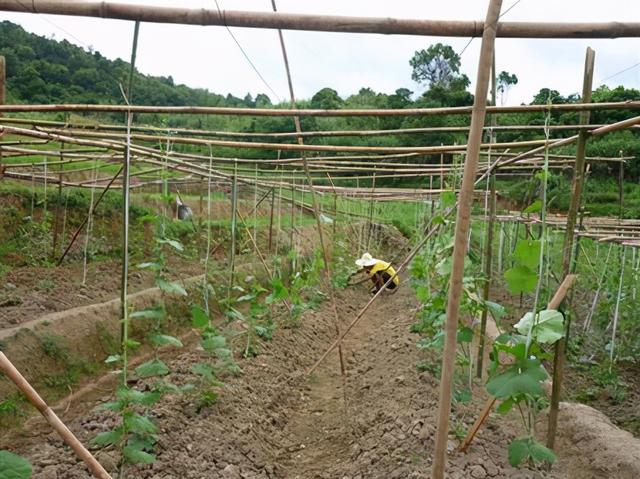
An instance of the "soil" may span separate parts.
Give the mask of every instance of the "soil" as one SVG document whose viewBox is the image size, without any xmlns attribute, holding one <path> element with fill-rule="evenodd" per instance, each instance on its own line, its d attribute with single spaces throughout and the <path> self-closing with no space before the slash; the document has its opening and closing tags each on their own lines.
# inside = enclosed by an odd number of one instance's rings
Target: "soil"
<svg viewBox="0 0 640 479">
<path fill-rule="evenodd" d="M 227 377 L 218 402 L 198 412 L 195 395 L 166 395 L 150 414 L 160 429 L 156 463 L 128 468 L 126 477 L 146 479 L 193 478 L 247 479 L 252 478 L 312 479 L 319 478 L 429 478 L 438 400 L 438 378 L 430 372 L 417 372 L 416 363 L 422 359 L 415 344 L 419 337 L 409 332 L 416 300 L 410 288 L 404 287 L 376 302 L 343 342 L 343 354 L 349 375 L 341 377 L 337 351 L 332 353 L 314 374 L 307 378 L 305 372 L 335 338 L 332 308 L 326 301 L 318 311 L 305 313 L 297 327 L 277 329 L 273 340 L 260 345 L 260 356 L 240 361 L 243 375 Z M 561 416 L 561 438 L 560 461 L 550 472 L 511 468 L 506 461 L 506 444 L 518 434 L 515 418 L 491 416 L 466 455 L 455 452 L 457 440 L 450 439 L 449 478 L 547 478 L 634 477 L 614 473 L 603 452 L 595 463 L 586 452 L 596 438 L 582 435 L 579 451 L 575 447 L 571 416 Z M 34 462 L 34 478 L 80 479 L 91 476 L 56 435 L 32 424 L 19 438 L 0 440 Z M 110 399 L 110 394 L 97 394 L 97 400 L 57 412 L 85 445 L 97 434 L 113 426 L 115 417 L 92 407 Z M 195 380 L 189 368 L 206 358 L 197 347 L 188 347 L 167 361 L 172 372 L 168 379 L 178 385 Z M 344 327 L 368 299 L 364 286 L 338 292 L 337 307 Z M 476 416 L 484 400 L 478 393 L 469 409 L 456 416 L 468 426 Z M 93 450 L 110 473 L 116 470 L 116 455 L 112 450 Z M 597 440 L 607 441 L 606 430 L 600 428 Z"/>
<path fill-rule="evenodd" d="M 26 267 L 16 268 L 5 274 L 0 287 L 0 297 L 13 298 L 13 300 L 0 307 L 0 329 L 14 327 L 48 313 L 60 311 L 109 300 L 117 297 L 120 286 L 121 261 L 107 260 L 88 263 L 86 283 L 82 285 L 83 269 L 82 264 L 73 263 L 56 268 L 38 267 Z M 197 261 L 179 261 L 172 257 L 170 268 L 174 273 L 174 278 L 182 278 L 202 274 L 202 265 Z M 130 286 L 129 291 L 133 293 L 154 286 L 154 274 L 150 271 L 141 271 L 133 269 L 129 278 Z"/>
</svg>

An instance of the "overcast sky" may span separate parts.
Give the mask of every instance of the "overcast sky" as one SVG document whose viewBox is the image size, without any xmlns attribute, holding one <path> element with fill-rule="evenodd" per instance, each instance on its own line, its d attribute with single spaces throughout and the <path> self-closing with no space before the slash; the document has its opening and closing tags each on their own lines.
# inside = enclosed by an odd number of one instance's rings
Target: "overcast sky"
<svg viewBox="0 0 640 479">
<path fill-rule="evenodd" d="M 452 38 L 285 31 L 296 96 L 306 99 L 323 87 L 332 87 L 345 97 L 365 86 L 388 94 L 403 86 L 419 93 L 420 87 L 411 80 L 411 71 L 408 61 L 415 51 L 437 42 L 449 43 L 459 53 L 468 42 L 469 38 Z M 584 56 L 587 45 L 596 50 L 595 84 L 621 85 L 640 89 L 640 39 L 590 40 L 540 40 L 498 39 L 496 49 L 497 71 L 506 70 L 517 75 L 520 82 L 509 93 L 506 104 L 528 103 L 541 87 L 552 87 L 565 95 L 581 91 Z M 243 97 L 247 93 L 266 93 L 277 101 L 248 63 L 224 27 L 204 27 L 146 23 L 141 25 L 137 64 L 138 69 L 146 74 L 172 76 L 176 82 Z M 278 0 L 278 9 L 283 12 L 431 19 L 483 20 L 486 13 L 487 0 Z M 60 40 L 65 39 L 86 48 L 90 46 L 110 59 L 130 57 L 133 22 L 74 17 L 9 13 L 0 12 L 0 18 L 18 23 L 31 32 Z M 571 22 L 640 21 L 640 0 L 610 0 L 604 3 L 591 0 L 503 0 L 503 11 L 516 4 L 502 19 L 510 21 L 564 21 Z M 263 76 L 281 99 L 287 98 L 286 80 L 276 30 L 231 28 L 234 34 Z M 221 9 L 271 11 L 270 0 L 218 0 Z M 119 0 L 126 3 L 216 8 L 215 0 Z M 474 39 L 462 56 L 462 70 L 474 82 L 481 40 Z M 611 76 L 634 65 L 631 69 L 607 79 Z"/>
</svg>

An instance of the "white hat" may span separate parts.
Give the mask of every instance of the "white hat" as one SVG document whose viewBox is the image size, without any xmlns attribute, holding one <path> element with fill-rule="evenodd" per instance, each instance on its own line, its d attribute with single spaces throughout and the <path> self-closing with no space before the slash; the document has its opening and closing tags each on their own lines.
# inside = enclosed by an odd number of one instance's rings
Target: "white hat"
<svg viewBox="0 0 640 479">
<path fill-rule="evenodd" d="M 356 265 L 360 267 L 372 266 L 376 264 L 378 260 L 374 258 L 373 258 L 368 252 L 363 254 L 363 256 L 355 261 Z"/>
</svg>

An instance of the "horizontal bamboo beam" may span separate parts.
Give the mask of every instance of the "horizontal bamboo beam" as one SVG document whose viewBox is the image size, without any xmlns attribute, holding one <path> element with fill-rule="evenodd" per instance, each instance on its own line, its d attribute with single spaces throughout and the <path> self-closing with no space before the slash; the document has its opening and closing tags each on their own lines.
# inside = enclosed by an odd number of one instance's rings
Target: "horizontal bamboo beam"
<svg viewBox="0 0 640 479">
<path fill-rule="evenodd" d="M 225 26 L 273 29 L 399 35 L 466 37 L 481 37 L 484 30 L 484 21 L 457 21 L 402 19 L 395 18 L 340 16 L 221 10 L 211 8 L 193 9 L 178 7 L 163 7 L 152 5 L 135 5 L 98 1 L 50 0 L 30 0 L 26 2 L 11 0 L 0 0 L 0 10 L 6 11 L 105 18 L 145 22 L 211 26 Z M 640 22 L 576 23 L 514 22 L 498 23 L 497 36 L 505 38 L 615 38 L 640 36 Z"/>
<path fill-rule="evenodd" d="M 374 116 L 419 116 L 442 115 L 471 115 L 472 106 L 425 108 L 390 109 L 311 109 L 265 108 L 216 107 L 192 106 L 160 106 L 138 105 L 94 104 L 7 104 L 0 106 L 0 112 L 6 113 L 17 112 L 86 112 L 149 113 L 214 115 L 273 116 L 308 116 L 331 117 Z M 624 102 L 580 103 L 504 106 L 486 106 L 487 114 L 498 114 L 551 111 L 556 112 L 580 111 L 619 110 L 635 110 L 640 109 L 640 101 L 626 101 Z M 7 0 L 0 0 L 1 4 Z"/>
<path fill-rule="evenodd" d="M 174 135 L 181 135 L 213 137 L 264 138 L 296 138 L 300 136 L 305 138 L 316 137 L 381 136 L 435 133 L 467 133 L 469 129 L 467 126 L 452 126 L 405 128 L 378 130 L 330 130 L 306 131 L 299 134 L 295 132 L 256 132 L 226 131 L 180 128 L 145 126 L 131 126 L 131 132 L 168 133 Z M 1 121 L 8 124 L 23 124 L 35 126 L 53 127 L 102 131 L 126 131 L 127 125 L 72 122 L 68 122 L 22 118 L 5 118 Z M 485 126 L 484 130 L 497 132 L 520 131 L 541 131 L 545 129 L 545 125 L 500 125 L 496 126 Z M 606 126 L 602 124 L 594 124 L 590 125 L 550 125 L 546 127 L 551 131 L 573 131 L 586 130 Z"/>
</svg>

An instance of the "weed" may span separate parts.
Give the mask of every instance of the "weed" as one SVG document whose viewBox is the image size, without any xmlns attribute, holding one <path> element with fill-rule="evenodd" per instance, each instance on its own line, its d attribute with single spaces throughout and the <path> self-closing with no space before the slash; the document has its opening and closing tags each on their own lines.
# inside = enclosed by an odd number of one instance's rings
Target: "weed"
<svg viewBox="0 0 640 479">
<path fill-rule="evenodd" d="M 43 278 L 38 281 L 36 285 L 36 289 L 39 291 L 49 292 L 52 291 L 55 287 L 55 283 L 52 279 L 48 278 Z"/>
<path fill-rule="evenodd" d="M 50 333 L 46 333 L 39 337 L 39 340 L 44 353 L 51 358 L 66 365 L 69 359 L 69 353 L 68 348 L 64 343 L 64 338 Z"/>
</svg>

